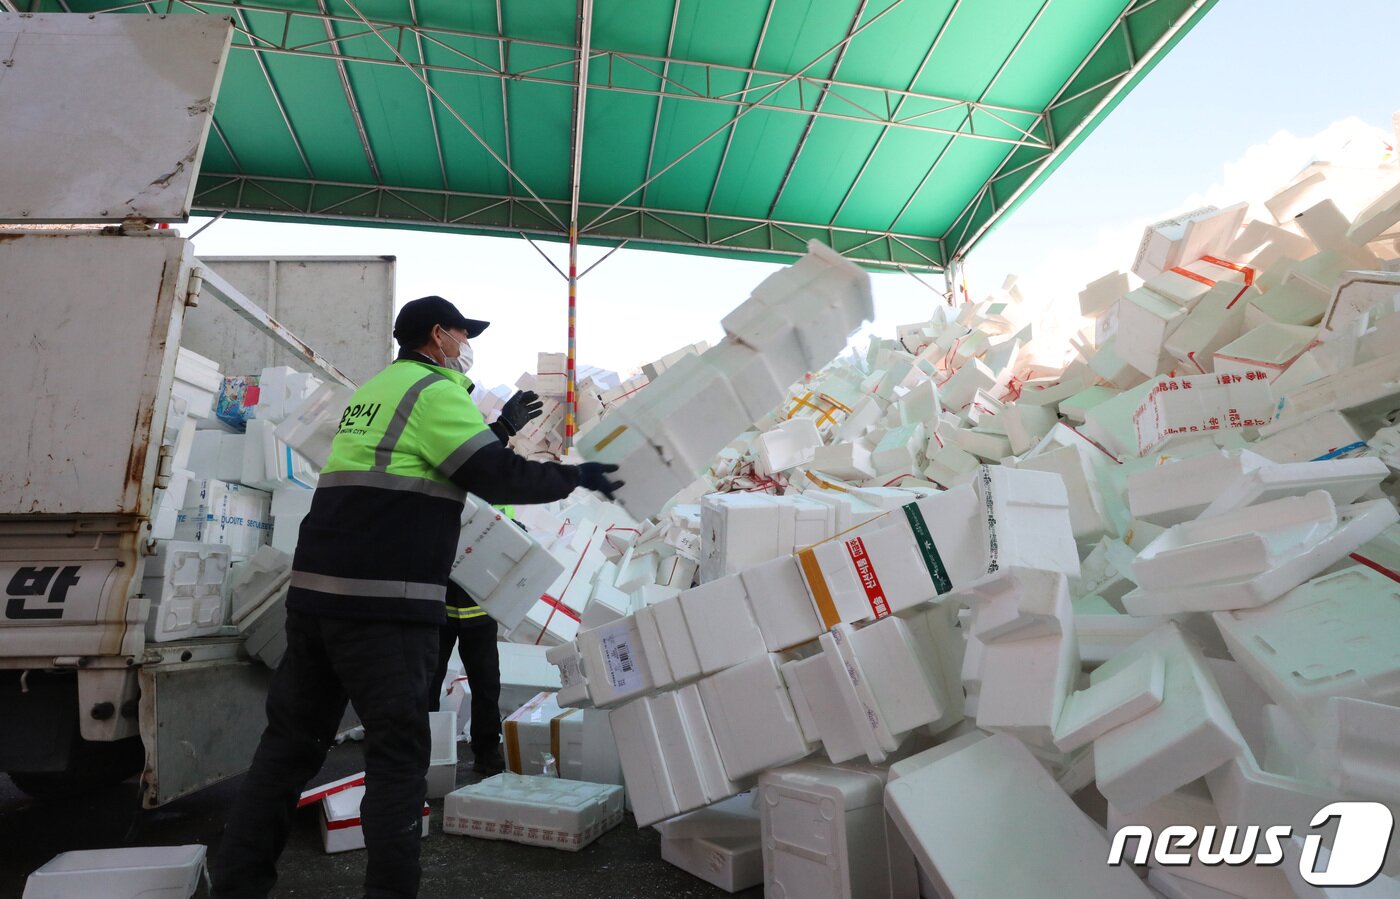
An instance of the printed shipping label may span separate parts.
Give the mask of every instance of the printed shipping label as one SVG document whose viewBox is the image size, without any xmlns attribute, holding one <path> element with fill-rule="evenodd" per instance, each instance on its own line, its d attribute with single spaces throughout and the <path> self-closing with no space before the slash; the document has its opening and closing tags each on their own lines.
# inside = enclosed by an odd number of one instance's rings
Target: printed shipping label
<svg viewBox="0 0 1400 899">
<path fill-rule="evenodd" d="M 938 594 L 944 594 L 952 589 L 951 579 L 942 561 L 932 537 L 926 521 L 916 503 L 908 503 L 903 508 L 927 570 Z"/>
<path fill-rule="evenodd" d="M 867 553 L 862 538 L 855 538 L 844 543 L 872 611 L 877 620 L 890 614 L 889 607 L 873 563 Z"/>
<path fill-rule="evenodd" d="M 600 642 L 608 680 L 613 689 L 621 691 L 644 686 L 636 650 L 632 645 L 632 637 L 628 626 L 624 624 L 603 635 Z"/>
</svg>

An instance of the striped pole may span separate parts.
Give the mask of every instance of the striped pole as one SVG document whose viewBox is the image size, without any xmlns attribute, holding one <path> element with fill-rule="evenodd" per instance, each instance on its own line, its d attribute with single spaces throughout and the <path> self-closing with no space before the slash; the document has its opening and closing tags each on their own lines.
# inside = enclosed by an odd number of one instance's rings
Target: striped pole
<svg viewBox="0 0 1400 899">
<path fill-rule="evenodd" d="M 566 415 L 564 444 L 566 452 L 572 448 L 576 425 L 576 328 L 577 306 L 577 258 L 578 242 L 577 221 L 571 223 L 569 231 L 568 308 L 568 338 L 566 362 Z"/>
</svg>

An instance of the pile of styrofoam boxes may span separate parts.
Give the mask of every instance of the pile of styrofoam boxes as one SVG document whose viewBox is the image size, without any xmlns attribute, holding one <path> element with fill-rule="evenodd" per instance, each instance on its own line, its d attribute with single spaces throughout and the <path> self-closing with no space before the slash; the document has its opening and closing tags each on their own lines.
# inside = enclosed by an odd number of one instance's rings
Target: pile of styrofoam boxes
<svg viewBox="0 0 1400 899">
<path fill-rule="evenodd" d="M 724 447 L 684 431 L 691 395 L 669 397 L 665 372 L 637 400 L 605 416 L 581 441 L 588 457 L 619 461 L 640 490 L 622 498 L 637 522 L 601 564 L 581 564 L 572 589 L 585 594 L 576 633 L 546 651 L 561 673 L 558 705 L 607 708 L 637 823 L 666 823 L 665 857 L 713 882 L 739 889 L 740 845 L 706 845 L 696 812 L 755 788 L 768 895 L 953 897 L 988 895 L 1319 897 L 1297 872 L 1304 837 L 1317 831 L 1327 853 L 1340 829 L 1310 825 L 1332 800 L 1376 801 L 1400 812 L 1400 514 L 1400 243 L 1400 167 L 1384 171 L 1383 194 L 1350 221 L 1326 195 L 1333 169 L 1318 164 L 1269 204 L 1272 221 L 1248 220 L 1246 207 L 1201 210 L 1149 228 L 1131 272 L 1098 279 L 1080 297 L 1094 326 L 1072 342 L 1078 357 L 1062 370 L 1035 362 L 1027 304 L 1012 284 L 990 300 L 950 306 L 830 365 L 813 364 L 764 412 L 727 398 Z M 1163 865 L 1130 840 L 1124 867 L 1105 864 L 1120 827 L 1292 826 L 1285 865 Z M 735 315 L 724 341 L 785 359 L 787 325 Z M 696 561 L 696 585 L 656 592 L 662 547 Z M 1394 847 L 1369 890 L 1395 896 L 1400 854 Z M 563 529 L 592 527 L 600 513 L 579 510 Z M 697 382 L 705 356 L 676 367 Z"/>
<path fill-rule="evenodd" d="M 623 813 L 623 791 L 621 786 L 565 780 L 550 776 L 520 775 L 508 772 L 496 775 L 448 794 L 444 801 L 443 824 L 445 833 L 516 842 L 576 852 L 622 821 Z"/>
<path fill-rule="evenodd" d="M 782 401 L 786 385 L 833 360 L 859 325 L 874 316 L 869 279 L 861 269 L 814 240 L 804 258 L 764 280 L 751 297 L 724 318 L 725 339 L 699 355 L 686 355 L 649 382 L 645 390 L 625 404 L 610 410 L 583 432 L 576 447 L 583 458 L 619 464 L 628 474 L 618 494 L 618 501 L 634 516 L 654 516 L 672 496 L 692 484 L 723 446 Z"/>
<path fill-rule="evenodd" d="M 248 654 L 274 667 L 285 648 L 282 605 L 287 584 L 267 582 L 268 570 L 285 568 L 280 561 L 294 552 L 301 521 L 308 512 L 315 482 L 348 393 L 342 385 L 322 384 L 315 376 L 286 367 L 267 367 L 254 377 L 226 378 L 214 361 L 180 348 L 162 442 L 168 446 L 173 466 L 166 482 L 157 488 L 143 585 L 147 640 L 158 642 L 228 633 L 242 633 Z M 264 559 L 269 544 L 279 553 Z M 243 603 L 230 602 L 241 589 Z"/>
</svg>

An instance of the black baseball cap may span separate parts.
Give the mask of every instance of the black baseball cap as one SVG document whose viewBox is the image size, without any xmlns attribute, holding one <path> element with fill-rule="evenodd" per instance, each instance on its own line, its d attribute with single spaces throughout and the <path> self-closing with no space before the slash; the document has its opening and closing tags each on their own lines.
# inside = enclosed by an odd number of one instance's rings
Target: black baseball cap
<svg viewBox="0 0 1400 899">
<path fill-rule="evenodd" d="M 443 297 L 434 295 L 415 299 L 404 304 L 395 320 L 393 335 L 402 346 L 415 346 L 424 342 L 435 325 L 464 330 L 469 338 L 476 338 L 489 326 L 489 322 L 465 318 L 454 305 Z"/>
</svg>

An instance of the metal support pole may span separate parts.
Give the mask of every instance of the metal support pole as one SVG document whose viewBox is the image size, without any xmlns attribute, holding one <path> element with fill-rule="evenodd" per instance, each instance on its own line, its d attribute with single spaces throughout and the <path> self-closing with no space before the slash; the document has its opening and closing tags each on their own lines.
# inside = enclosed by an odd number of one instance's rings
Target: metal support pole
<svg viewBox="0 0 1400 899">
<path fill-rule="evenodd" d="M 566 453 L 572 448 L 576 429 L 576 341 L 578 260 L 578 236 L 582 157 L 591 37 L 593 0 L 580 0 L 578 34 L 579 51 L 572 140 L 570 218 L 569 222 L 568 323 L 566 361 L 566 392 L 564 448 Z"/>
</svg>

